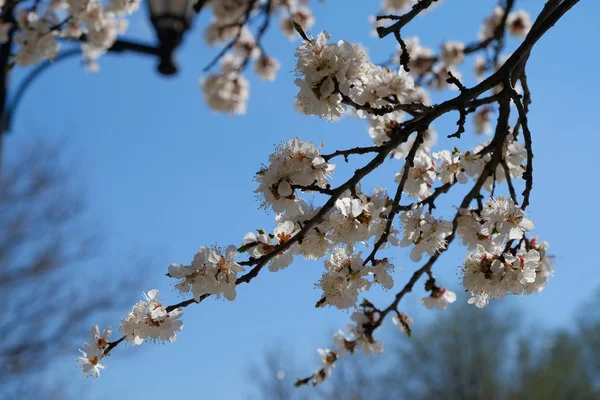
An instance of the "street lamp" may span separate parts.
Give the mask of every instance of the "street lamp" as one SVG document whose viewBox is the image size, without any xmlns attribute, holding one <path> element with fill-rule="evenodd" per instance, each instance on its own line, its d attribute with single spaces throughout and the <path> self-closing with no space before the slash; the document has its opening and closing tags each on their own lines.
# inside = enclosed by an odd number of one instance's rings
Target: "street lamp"
<svg viewBox="0 0 600 400">
<path fill-rule="evenodd" d="M 184 34 L 191 27 L 192 19 L 208 0 L 147 0 L 151 23 L 157 32 L 158 46 L 153 46 L 126 40 L 117 39 L 108 52 L 115 53 L 131 52 L 139 54 L 154 56 L 159 58 L 158 72 L 163 75 L 174 75 L 178 69 L 173 56 L 175 50 L 181 44 Z M 11 118 L 14 114 L 21 99 L 30 86 L 46 69 L 60 61 L 80 54 L 80 49 L 69 49 L 62 52 L 52 61 L 45 61 L 33 68 L 16 89 L 9 102 L 7 100 L 7 86 L 9 58 L 12 50 L 14 31 L 10 31 L 9 40 L 0 45 L 0 164 L 2 152 L 2 140 L 5 132 L 9 131 Z M 15 6 L 11 4 L 4 6 L 2 18 L 4 23 L 14 23 Z"/>
<path fill-rule="evenodd" d="M 151 21 L 157 33 L 158 46 L 151 46 L 140 43 L 124 40 L 117 40 L 108 51 L 114 53 L 131 52 L 153 56 L 157 56 L 159 60 L 157 71 L 163 75 L 174 75 L 178 69 L 173 56 L 175 49 L 181 44 L 184 34 L 191 26 L 193 18 L 208 0 L 148 0 L 148 7 Z M 11 119 L 14 115 L 22 97 L 30 86 L 46 69 L 60 61 L 80 54 L 80 49 L 69 49 L 61 53 L 52 61 L 45 61 L 33 68 L 16 89 L 9 102 L 7 90 L 9 58 L 12 52 L 14 29 L 9 32 L 8 40 L 0 45 L 0 178 L 1 172 L 4 134 L 10 130 Z M 15 23 L 14 15 L 16 2 L 8 2 L 3 6 L 2 23 Z M 85 40 L 85 36 L 81 39 Z"/>
<path fill-rule="evenodd" d="M 190 28 L 194 13 L 193 6 L 194 0 L 148 0 L 148 3 L 151 21 L 156 31 L 159 44 L 159 53 L 160 61 L 158 67 L 159 72 L 164 75 L 172 75 L 176 73 L 178 68 L 174 59 L 173 54 L 175 50 L 181 43 L 185 32 Z"/>
</svg>

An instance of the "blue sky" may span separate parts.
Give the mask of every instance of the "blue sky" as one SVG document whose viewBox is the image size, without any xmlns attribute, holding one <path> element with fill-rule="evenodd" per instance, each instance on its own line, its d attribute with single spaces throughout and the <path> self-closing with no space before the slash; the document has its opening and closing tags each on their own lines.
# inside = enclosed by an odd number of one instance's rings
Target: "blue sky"
<svg viewBox="0 0 600 400">
<path fill-rule="evenodd" d="M 5 147 L 9 151 L 21 141 L 37 136 L 66 140 L 68 155 L 78 161 L 77 175 L 86 191 L 93 224 L 88 229 L 101 232 L 106 238 L 106 252 L 92 269 L 104 268 L 107 263 L 125 275 L 138 274 L 130 296 L 132 306 L 144 289 L 159 288 L 168 304 L 179 300 L 164 274 L 169 263 L 188 263 L 201 245 L 240 243 L 244 234 L 257 228 L 272 229 L 274 217 L 259 209 L 254 197 L 253 175 L 279 142 L 295 137 L 324 143 L 327 150 L 370 144 L 364 122 L 348 118 L 336 123 L 300 115 L 294 109 L 294 45 L 273 30 L 266 38 L 266 49 L 283 63 L 276 83 L 262 83 L 250 72 L 251 96 L 246 116 L 232 117 L 216 114 L 206 107 L 198 82 L 201 71 L 215 53 L 201 42 L 208 15 L 198 18 L 179 53 L 181 73 L 173 79 L 164 79 L 155 73 L 155 60 L 136 55 L 110 55 L 101 59 L 102 72 L 88 75 L 75 59 L 55 66 L 33 85 L 24 99 Z M 535 154 L 535 176 L 530 215 L 536 223 L 536 233 L 551 244 L 557 274 L 541 295 L 505 300 L 521 308 L 528 321 L 548 327 L 569 327 L 577 310 L 600 284 L 599 263 L 594 253 L 599 219 L 594 206 L 600 190 L 592 180 L 598 170 L 597 100 L 600 84 L 592 67 L 600 61 L 593 39 L 600 37 L 598 1 L 582 1 L 537 45 L 527 66 L 533 97 L 530 118 Z M 248 370 L 274 342 L 283 345 L 310 374 L 316 362 L 316 348 L 330 345 L 330 332 L 346 325 L 350 315 L 334 309 L 313 309 L 320 293 L 313 287 L 323 271 L 322 263 L 299 260 L 279 273 L 265 272 L 250 284 L 239 288 L 236 302 L 211 300 L 185 309 L 185 327 L 176 343 L 164 345 L 147 344 L 133 349 L 123 345 L 114 351 L 100 380 L 85 380 L 71 364 L 73 355 L 59 361 L 59 376 L 78 385 L 93 399 L 151 399 L 196 395 L 203 398 L 242 399 L 249 392 Z M 367 16 L 377 11 L 379 1 L 348 0 L 345 7 L 334 0 L 313 6 L 317 19 L 313 34 L 326 28 L 334 38 L 365 44 L 373 60 L 384 61 L 396 48 L 392 37 L 381 40 L 371 37 Z M 419 34 L 423 44 L 435 48 L 447 39 L 474 40 L 482 18 L 492 10 L 494 1 L 469 2 L 469 9 L 449 1 L 407 27 L 405 35 Z M 460 292 L 457 270 L 466 251 L 457 244 L 436 263 L 435 273 L 445 286 Z M 395 276 L 398 285 L 404 284 L 415 267 L 404 248 L 388 251 L 400 269 Z M 128 36 L 144 42 L 153 40 L 144 10 L 134 17 Z M 435 315 L 416 306 L 423 289 L 419 283 L 419 290 L 403 299 L 403 308 L 420 322 Z M 366 182 L 366 187 L 390 184 L 401 163 L 389 162 Z M 450 148 L 457 144 L 444 138 L 455 129 L 454 114 L 435 125 L 441 139 L 435 149 Z M 394 294 L 376 290 L 367 297 L 376 304 L 388 305 Z M 536 13 L 543 3 L 523 0 L 516 5 Z M 478 138 L 468 129 L 460 146 L 467 150 Z M 127 308 L 107 315 L 115 329 Z M 469 61 L 463 67 L 466 83 L 473 83 Z M 336 176 L 341 179 L 352 170 L 340 165 Z M 87 271 L 71 278 L 85 283 L 89 278 Z M 146 260 L 141 268 L 131 268 L 131 259 Z M 352 169 L 368 160 L 355 158 Z M 448 92 L 433 97 L 438 100 L 454 95 Z M 452 210 L 447 207 L 442 215 L 450 218 Z M 24 73 L 16 70 L 14 84 Z M 88 328 L 81 326 L 82 340 Z"/>
</svg>

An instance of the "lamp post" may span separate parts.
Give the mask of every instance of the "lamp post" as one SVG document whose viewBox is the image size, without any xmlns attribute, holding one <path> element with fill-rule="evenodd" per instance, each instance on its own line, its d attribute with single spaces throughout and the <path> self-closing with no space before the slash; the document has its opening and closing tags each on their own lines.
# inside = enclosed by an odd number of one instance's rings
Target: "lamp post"
<svg viewBox="0 0 600 400">
<path fill-rule="evenodd" d="M 108 51 L 114 53 L 131 52 L 154 56 L 159 59 L 157 70 L 162 76 L 170 76 L 176 74 L 178 70 L 174 57 L 174 52 L 182 42 L 184 34 L 191 26 L 192 21 L 196 13 L 194 6 L 198 4 L 193 0 L 147 0 L 150 20 L 156 31 L 158 46 L 152 46 L 125 40 L 117 40 Z M 10 130 L 11 120 L 23 95 L 32 83 L 44 70 L 60 61 L 82 53 L 77 49 L 66 50 L 58 55 L 55 60 L 43 62 L 32 69 L 22 81 L 12 96 L 8 96 L 9 59 L 13 49 L 14 17 L 15 10 L 13 5 L 8 4 L 3 7 L 2 19 L 4 23 L 13 23 L 13 28 L 9 34 L 8 41 L 0 45 L 0 178 L 1 180 L 3 135 Z M 206 1 L 199 1 L 200 5 Z"/>
<path fill-rule="evenodd" d="M 127 40 L 117 40 L 107 51 L 111 53 L 133 52 L 138 54 L 154 56 L 159 59 L 157 70 L 162 76 L 170 76 L 176 74 L 178 69 L 174 56 L 174 52 L 181 44 L 185 33 L 191 27 L 192 21 L 197 13 L 193 5 L 199 4 L 194 0 L 147 0 L 150 20 L 155 29 L 158 44 L 154 46 Z M 12 50 L 14 27 L 9 36 L 9 40 L 0 46 L 0 153 L 2 135 L 10 129 L 10 121 L 24 93 L 31 84 L 44 70 L 60 61 L 81 54 L 78 49 L 66 50 L 58 55 L 54 60 L 43 62 L 35 67 L 31 71 L 23 80 L 10 99 L 7 92 L 7 87 L 9 59 Z M 6 5 L 3 11 L 2 21 L 14 23 L 14 6 Z M 201 5 L 205 1 L 199 1 Z"/>
<path fill-rule="evenodd" d="M 181 43 L 185 32 L 190 28 L 192 20 L 195 14 L 193 7 L 193 0 L 148 0 L 149 11 L 151 21 L 156 31 L 159 43 L 159 52 L 160 62 L 158 66 L 158 71 L 164 75 L 172 75 L 176 73 L 178 68 L 173 56 L 174 51 Z"/>
</svg>

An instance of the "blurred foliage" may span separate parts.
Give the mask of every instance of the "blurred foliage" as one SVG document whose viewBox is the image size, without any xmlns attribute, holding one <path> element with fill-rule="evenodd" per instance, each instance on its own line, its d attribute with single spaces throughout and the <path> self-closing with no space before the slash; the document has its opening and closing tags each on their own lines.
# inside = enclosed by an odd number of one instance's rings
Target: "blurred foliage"
<svg viewBox="0 0 600 400">
<path fill-rule="evenodd" d="M 453 306 L 429 324 L 414 327 L 412 340 L 396 332 L 386 339 L 387 351 L 393 353 L 380 362 L 375 358 L 358 355 L 346 357 L 337 362 L 331 377 L 322 385 L 316 388 L 308 387 L 297 389 L 292 386 L 296 375 L 277 380 L 277 371 L 290 370 L 284 351 L 272 349 L 268 354 L 270 364 L 261 377 L 251 379 L 256 386 L 255 399 L 328 399 L 371 400 L 375 399 L 446 400 L 582 400 L 600 399 L 600 313 L 586 312 L 575 326 L 568 330 L 547 331 L 533 326 L 528 332 L 521 327 L 528 326 L 514 309 L 488 307 L 480 310 L 466 304 Z M 311 370 L 304 368 L 304 375 Z M 600 293 L 594 301 L 600 300 Z"/>
<path fill-rule="evenodd" d="M 0 320 L 0 399 L 51 399 L 72 398 L 69 393 L 74 386 L 60 382 L 52 374 L 56 361 L 74 358 L 90 327 L 90 319 L 123 301 L 121 293 L 126 281 L 121 277 L 112 275 L 109 283 L 102 274 L 110 274 L 106 268 L 94 273 L 85 270 L 88 261 L 97 257 L 99 253 L 98 227 L 87 220 L 82 193 L 76 178 L 75 169 L 64 158 L 64 146 L 33 139 L 14 149 L 2 163 L 0 185 L 0 289 L 3 305 L 3 316 Z"/>
</svg>

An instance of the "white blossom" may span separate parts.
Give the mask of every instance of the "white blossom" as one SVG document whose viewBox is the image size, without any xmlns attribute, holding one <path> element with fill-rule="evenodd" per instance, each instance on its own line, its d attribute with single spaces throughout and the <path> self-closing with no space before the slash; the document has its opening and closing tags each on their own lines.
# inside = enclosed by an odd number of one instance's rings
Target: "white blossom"
<svg viewBox="0 0 600 400">
<path fill-rule="evenodd" d="M 420 303 L 429 309 L 436 308 L 440 310 L 446 309 L 448 305 L 456 301 L 456 295 L 455 293 L 444 288 L 435 288 L 432 292 L 430 296 L 422 298 L 420 301 Z"/>
<path fill-rule="evenodd" d="M 463 62 L 464 58 L 464 50 L 465 46 L 463 42 L 457 41 L 446 41 L 442 46 L 442 52 L 440 58 L 443 63 L 448 66 L 453 65 L 457 65 Z"/>
<path fill-rule="evenodd" d="M 492 240 L 492 235 L 482 233 L 482 227 L 483 223 L 480 216 L 473 210 L 467 209 L 461 209 L 458 221 L 457 233 L 461 238 L 463 244 L 470 250 L 474 250 L 479 244 L 486 250 L 492 252 L 498 250 L 497 247 Z"/>
<path fill-rule="evenodd" d="M 463 184 L 467 182 L 467 177 L 464 172 L 464 169 L 460 162 L 461 158 L 461 153 L 457 150 L 451 152 L 447 150 L 443 150 L 433 154 L 433 158 L 440 162 L 435 166 L 436 172 L 441 183 L 448 183 L 452 184 L 457 181 Z"/>
<path fill-rule="evenodd" d="M 393 278 L 391 274 L 394 269 L 394 265 L 390 263 L 386 259 L 376 261 L 372 268 L 370 273 L 373 274 L 373 279 L 374 283 L 377 283 L 387 290 L 392 289 L 394 285 Z"/>
<path fill-rule="evenodd" d="M 496 6 L 493 11 L 491 15 L 485 18 L 482 26 L 479 31 L 478 36 L 477 36 L 480 41 L 484 41 L 493 37 L 497 28 L 500 24 L 502 20 L 504 14 L 504 10 L 501 6 Z"/>
<path fill-rule="evenodd" d="M 225 112 L 229 114 L 244 114 L 246 111 L 246 105 L 249 95 L 249 82 L 241 75 L 237 71 L 237 67 L 225 65 L 220 73 L 212 74 L 201 80 L 201 88 L 204 93 L 206 102 L 213 110 Z"/>
<path fill-rule="evenodd" d="M 403 190 L 408 194 L 415 197 L 420 200 L 424 199 L 431 194 L 431 188 L 434 182 L 436 176 L 435 171 L 435 164 L 429 153 L 429 149 L 425 148 L 419 148 L 415 155 L 413 165 L 409 170 L 407 179 Z M 396 173 L 396 182 L 400 183 L 404 171 Z"/>
<path fill-rule="evenodd" d="M 474 64 L 474 74 L 480 82 L 483 78 L 483 76 L 487 69 L 487 65 L 485 60 L 482 56 L 478 55 L 475 59 Z"/>
<path fill-rule="evenodd" d="M 524 10 L 518 10 L 509 14 L 506 21 L 507 30 L 512 36 L 520 38 L 525 37 L 531 28 L 532 24 L 529 13 Z"/>
<path fill-rule="evenodd" d="M 140 6 L 141 0 L 109 0 L 109 7 L 113 12 L 119 13 L 130 14 L 138 10 Z"/>
<path fill-rule="evenodd" d="M 333 172 L 335 166 L 327 162 L 321 157 L 320 148 L 315 146 L 312 142 L 302 142 L 298 137 L 279 146 L 275 152 L 269 158 L 269 165 L 258 172 L 255 179 L 260 185 L 256 191 L 263 200 L 265 208 L 271 207 L 276 212 L 298 213 L 300 204 L 296 200 L 297 191 L 293 186 L 309 186 L 314 185 L 321 188 L 327 187 L 329 178 Z"/>
<path fill-rule="evenodd" d="M 350 308 L 356 304 L 359 292 L 365 291 L 369 289 L 372 283 L 364 278 L 369 272 L 367 268 L 363 266 L 363 260 L 360 256 L 360 253 L 354 254 L 349 254 L 345 247 L 337 247 L 331 255 L 330 259 L 325 261 L 326 274 L 324 273 L 318 285 L 322 288 L 323 292 L 324 304 L 332 305 L 340 309 Z"/>
<path fill-rule="evenodd" d="M 417 1 L 413 0 L 383 0 L 382 9 L 387 11 L 394 12 L 401 12 L 405 11 Z"/>
<path fill-rule="evenodd" d="M 290 18 L 285 18 L 281 19 L 280 23 L 280 27 L 283 33 L 288 39 L 293 40 L 299 37 L 294 27 L 294 21 L 304 28 L 303 29 L 307 31 L 314 25 L 315 21 L 314 15 L 310 9 L 306 7 L 301 6 L 296 8 L 293 12 Z"/>
<path fill-rule="evenodd" d="M 369 236 L 369 221 L 370 217 L 366 211 L 363 202 L 359 199 L 348 197 L 341 197 L 335 203 L 335 211 L 330 215 L 329 222 L 332 231 L 330 237 L 335 242 L 351 244 L 366 240 Z"/>
<path fill-rule="evenodd" d="M 80 349 L 81 357 L 78 358 L 83 373 L 87 376 L 93 376 L 95 379 L 99 377 L 101 369 L 105 369 L 105 365 L 99 362 L 105 357 L 104 351 L 108 348 L 109 343 L 108 339 L 111 335 L 112 331 L 111 327 L 105 328 L 101 334 L 98 325 L 93 325 L 90 331 L 88 342 L 84 343 L 83 347 L 85 350 Z"/>
<path fill-rule="evenodd" d="M 404 228 L 404 236 L 399 245 L 403 247 L 414 245 L 410 255 L 412 261 L 419 262 L 422 258 L 422 254 L 426 253 L 431 256 L 435 254 L 446 247 L 446 237 L 450 235 L 452 231 L 452 223 L 448 221 L 435 219 L 429 212 L 422 215 L 422 206 L 404 212 L 399 216 Z"/>
<path fill-rule="evenodd" d="M 500 196 L 487 201 L 484 205 L 481 215 L 483 221 L 482 230 L 482 234 L 491 235 L 498 232 L 501 240 L 505 238 L 509 240 L 521 239 L 524 232 L 528 232 L 534 228 L 533 222 L 525 217 L 525 212 L 520 208 L 509 198 L 505 196 Z"/>
<path fill-rule="evenodd" d="M 547 254 L 549 243 L 545 242 L 538 243 L 537 239 L 533 238 L 528 242 L 529 247 L 536 250 L 539 253 L 540 257 L 536 270 L 535 281 L 525 284 L 525 294 L 530 294 L 536 292 L 540 292 L 545 288 L 548 278 L 554 275 L 554 269 L 552 259 L 553 257 Z M 525 251 L 525 243 L 524 248 L 520 251 Z"/>
<path fill-rule="evenodd" d="M 218 297 L 222 295 L 227 299 L 231 301 L 235 299 L 236 295 L 235 288 L 235 282 L 237 278 L 237 274 L 244 270 L 235 260 L 237 253 L 235 246 L 228 246 L 222 255 L 220 250 L 216 248 L 211 248 L 203 246 L 194 257 L 190 266 L 184 266 L 176 264 L 171 264 L 168 270 L 169 276 L 180 281 L 174 287 L 182 293 L 191 293 L 196 301 L 199 301 L 202 295 L 207 294 L 212 294 Z"/>
<path fill-rule="evenodd" d="M 407 316 L 406 314 L 402 313 L 398 313 L 398 314 L 392 317 L 392 320 L 393 324 L 397 326 L 400 332 L 404 333 L 408 333 L 410 332 L 410 328 L 414 323 L 414 322 L 413 318 Z"/>
<path fill-rule="evenodd" d="M 374 339 L 365 329 L 365 324 L 371 323 L 371 319 L 363 313 L 359 311 L 355 311 L 351 316 L 351 318 L 355 324 L 350 324 L 346 327 L 346 331 L 351 335 L 356 343 L 356 347 L 360 348 L 366 355 L 377 354 L 382 354 L 384 348 L 382 343 Z"/>
<path fill-rule="evenodd" d="M 133 346 L 142 344 L 145 340 L 174 342 L 177 338 L 177 332 L 183 328 L 183 322 L 179 319 L 183 313 L 181 307 L 168 312 L 158 299 L 159 290 L 154 289 L 144 295 L 144 300 L 139 301 L 127 315 L 121 324 L 120 331 Z"/>
<path fill-rule="evenodd" d="M 536 281 L 536 272 L 539 268 L 540 260 L 540 253 L 534 249 L 524 252 L 519 252 L 516 256 L 511 253 L 505 253 L 501 256 L 487 252 L 482 246 L 478 246 L 476 250 L 467 254 L 463 270 L 463 286 L 473 294 L 468 302 L 480 308 L 486 306 L 491 298 L 504 298 L 507 294 L 527 294 L 526 288 Z"/>
<path fill-rule="evenodd" d="M 359 46 L 354 46 L 347 42 L 327 43 L 331 36 L 326 32 L 321 32 L 316 39 L 309 39 L 299 46 L 295 54 L 297 58 L 296 72 L 299 77 L 295 82 L 300 89 L 297 95 L 297 104 L 300 110 L 306 114 L 317 115 L 332 120 L 336 120 L 344 114 L 346 106 L 342 100 L 346 99 L 362 105 L 367 103 L 372 106 L 383 106 L 389 104 L 384 99 L 393 96 L 399 101 L 408 101 L 414 90 L 414 83 L 411 77 L 402 70 L 394 71 L 377 66 L 370 62 L 364 50 Z"/>
<path fill-rule="evenodd" d="M 281 65 L 275 58 L 267 56 L 262 56 L 255 62 L 254 67 L 255 72 L 263 79 L 269 81 L 274 81 L 276 77 L 276 74 L 279 69 Z"/>
<path fill-rule="evenodd" d="M 415 36 L 411 37 L 404 39 L 407 51 L 410 57 L 408 65 L 409 69 L 416 75 L 422 75 L 428 73 L 432 68 L 435 62 L 435 53 L 433 49 L 421 45 L 419 37 Z M 398 57 L 393 61 L 399 62 L 402 49 L 398 46 Z"/>
<path fill-rule="evenodd" d="M 88 376 L 92 376 L 97 379 L 100 375 L 100 370 L 106 368 L 104 364 L 100 363 L 102 357 L 97 354 L 89 354 L 82 350 L 79 350 L 82 356 L 78 358 L 78 359 L 81 364 L 82 372 Z"/>
</svg>

